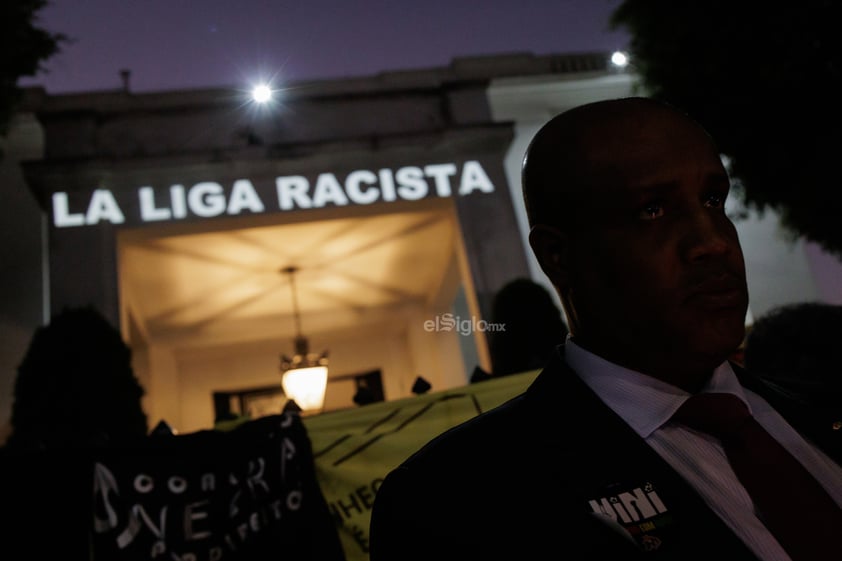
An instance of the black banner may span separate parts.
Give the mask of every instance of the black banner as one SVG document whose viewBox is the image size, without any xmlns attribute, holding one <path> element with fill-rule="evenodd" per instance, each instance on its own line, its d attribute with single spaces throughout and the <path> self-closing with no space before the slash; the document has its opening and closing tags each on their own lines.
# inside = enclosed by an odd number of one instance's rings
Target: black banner
<svg viewBox="0 0 842 561">
<path fill-rule="evenodd" d="M 185 561 L 288 559 L 336 559 L 340 550 L 336 530 L 316 481 L 308 438 L 298 416 L 285 414 L 266 417 L 243 424 L 229 432 L 203 431 L 187 435 L 150 437 L 146 446 L 134 447 L 129 450 L 109 449 L 94 462 L 93 503 L 93 542 L 95 559 L 122 560 L 146 560 L 161 559 Z M 330 553 L 330 543 L 336 544 L 334 554 Z"/>
<path fill-rule="evenodd" d="M 181 435 L 156 435 L 122 445 L 112 444 L 102 448 L 36 452 L 17 455 L 0 455 L 0 497 L 6 523 L 0 526 L 0 535 L 6 552 L 17 550 L 26 559 L 55 558 L 90 561 L 226 561 L 283 559 L 322 561 L 345 561 L 338 530 L 317 482 L 310 441 L 299 416 L 286 414 L 269 416 L 245 423 L 228 432 L 210 430 Z"/>
</svg>

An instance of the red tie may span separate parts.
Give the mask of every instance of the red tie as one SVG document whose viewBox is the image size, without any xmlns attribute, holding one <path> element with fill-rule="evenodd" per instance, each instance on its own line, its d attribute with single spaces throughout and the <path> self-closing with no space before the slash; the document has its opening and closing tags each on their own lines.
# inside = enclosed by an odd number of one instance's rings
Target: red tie
<svg viewBox="0 0 842 561">
<path fill-rule="evenodd" d="M 716 393 L 703 393 L 690 397 L 674 415 L 673 419 L 691 428 L 711 435 L 720 440 L 732 468 L 752 499 L 758 516 L 794 561 L 819 561 L 842 560 L 842 510 L 805 468 L 756 422 L 743 401 L 732 394 Z"/>
</svg>

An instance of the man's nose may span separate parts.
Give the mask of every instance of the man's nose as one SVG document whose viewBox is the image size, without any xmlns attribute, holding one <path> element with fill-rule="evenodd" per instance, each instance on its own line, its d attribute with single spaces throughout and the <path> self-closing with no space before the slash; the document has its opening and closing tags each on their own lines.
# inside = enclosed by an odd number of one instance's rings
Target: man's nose
<svg viewBox="0 0 842 561">
<path fill-rule="evenodd" d="M 728 254 L 735 249 L 738 243 L 736 230 L 733 224 L 727 217 L 715 214 L 709 209 L 705 208 L 686 217 L 686 229 L 682 240 L 683 248 L 682 252 L 688 261 L 696 261 L 710 257 Z"/>
</svg>

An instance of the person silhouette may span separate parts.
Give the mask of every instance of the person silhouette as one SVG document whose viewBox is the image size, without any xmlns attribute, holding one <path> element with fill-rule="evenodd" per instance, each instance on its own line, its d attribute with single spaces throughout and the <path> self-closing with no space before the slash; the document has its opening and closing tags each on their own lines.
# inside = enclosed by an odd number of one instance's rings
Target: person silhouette
<svg viewBox="0 0 842 561">
<path fill-rule="evenodd" d="M 502 330 L 494 330 L 490 332 L 490 351 L 493 376 L 503 376 L 538 369 L 544 366 L 557 345 L 563 343 L 568 331 L 560 310 L 555 304 L 549 292 L 541 284 L 526 278 L 518 278 L 504 285 L 495 297 L 492 309 L 492 322 L 496 325 L 502 326 Z"/>
<path fill-rule="evenodd" d="M 542 285 L 528 278 L 515 278 L 504 285 L 494 296 L 488 336 L 491 372 L 487 372 L 477 365 L 471 376 L 472 383 L 539 369 L 544 365 L 557 346 L 563 343 L 568 331 L 560 310 L 555 304 L 549 291 Z"/>
<path fill-rule="evenodd" d="M 92 306 L 65 308 L 51 319 L 48 325 L 37 328 L 19 367 L 15 382 L 10 435 L 5 446 L 11 450 L 41 450 L 103 445 L 110 442 L 145 437 L 148 431 L 147 420 L 141 401 L 145 392 L 134 373 L 131 362 L 131 351 L 118 331 Z"/>
</svg>

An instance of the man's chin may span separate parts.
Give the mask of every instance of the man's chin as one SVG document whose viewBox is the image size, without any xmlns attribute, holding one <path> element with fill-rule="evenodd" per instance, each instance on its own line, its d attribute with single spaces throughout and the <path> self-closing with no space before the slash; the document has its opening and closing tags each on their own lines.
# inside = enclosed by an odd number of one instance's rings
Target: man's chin
<svg viewBox="0 0 842 561">
<path fill-rule="evenodd" d="M 711 368 L 715 368 L 734 354 L 740 346 L 743 340 L 744 328 L 739 335 L 725 336 L 721 333 L 705 337 L 703 336 L 692 344 L 690 352 L 709 364 Z"/>
<path fill-rule="evenodd" d="M 716 321 L 706 321 L 702 318 L 688 318 L 680 325 L 675 325 L 675 329 L 672 334 L 666 335 L 674 342 L 675 348 L 683 348 L 689 355 L 694 355 L 699 359 L 712 364 L 716 367 L 733 354 L 742 343 L 745 335 L 744 314 L 733 314 L 728 318 L 716 318 Z"/>
</svg>

